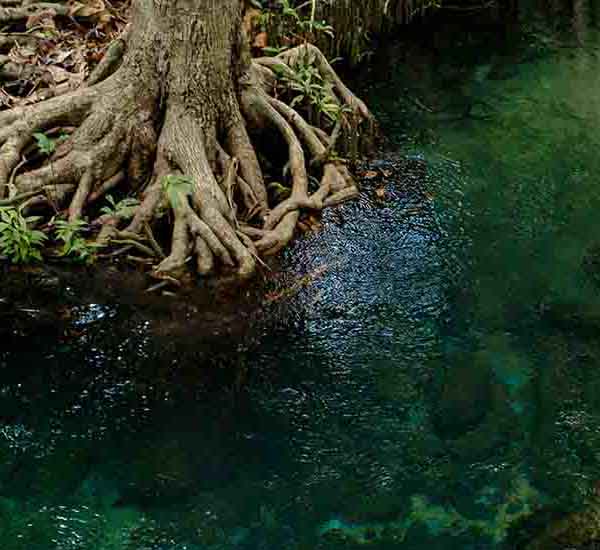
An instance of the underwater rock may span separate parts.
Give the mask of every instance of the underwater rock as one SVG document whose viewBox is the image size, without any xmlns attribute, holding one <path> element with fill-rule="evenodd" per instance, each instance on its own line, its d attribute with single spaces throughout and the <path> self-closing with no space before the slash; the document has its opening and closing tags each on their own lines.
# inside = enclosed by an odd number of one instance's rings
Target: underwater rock
<svg viewBox="0 0 600 550">
<path fill-rule="evenodd" d="M 42 496 L 50 501 L 62 501 L 78 489 L 90 471 L 91 455 L 89 449 L 74 444 L 59 446 L 41 457 L 30 454 L 21 457 L 19 465 L 19 473 L 7 489 L 10 494 L 15 494 L 21 496 L 33 493 L 38 496 Z"/>
<path fill-rule="evenodd" d="M 598 548 L 595 544 L 600 541 L 600 500 L 595 500 L 581 510 L 562 517 L 553 521 L 527 544 L 521 547 L 525 550 L 562 550 L 566 549 L 573 550 Z"/>
<path fill-rule="evenodd" d="M 584 270 L 589 276 L 596 284 L 600 285 L 600 244 L 597 244 L 589 249 L 585 255 L 583 259 L 583 266 Z"/>
<path fill-rule="evenodd" d="M 493 451 L 506 443 L 506 439 L 502 429 L 502 421 L 494 417 L 488 416 L 480 425 L 475 428 L 448 442 L 446 447 L 451 453 L 460 457 L 464 460 L 483 460 L 490 456 Z"/>
<path fill-rule="evenodd" d="M 573 330 L 583 333 L 589 333 L 592 335 L 597 335 L 600 328 L 600 304 L 588 303 L 548 303 L 541 307 L 541 317 L 552 325 L 564 330 Z"/>
<path fill-rule="evenodd" d="M 474 357 L 468 356 L 464 357 L 460 356 L 451 362 L 446 371 L 442 389 L 439 397 L 437 410 L 434 416 L 434 425 L 440 437 L 456 438 L 477 426 L 485 419 L 490 401 L 490 372 L 486 365 Z"/>
<path fill-rule="evenodd" d="M 151 505 L 169 498 L 183 498 L 198 489 L 195 484 L 198 473 L 189 451 L 180 445 L 174 438 L 163 442 L 155 441 L 155 447 L 142 447 L 131 462 L 131 464 L 120 473 L 122 486 L 118 488 L 122 496 L 117 502 L 116 506 L 137 505 Z"/>
</svg>

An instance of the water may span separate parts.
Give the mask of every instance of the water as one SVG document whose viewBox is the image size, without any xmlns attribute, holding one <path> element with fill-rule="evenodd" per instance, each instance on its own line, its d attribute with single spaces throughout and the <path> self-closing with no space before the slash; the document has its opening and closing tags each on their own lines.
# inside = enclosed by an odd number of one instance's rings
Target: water
<svg viewBox="0 0 600 550">
<path fill-rule="evenodd" d="M 282 260 L 287 273 L 268 275 L 268 303 L 258 307 L 254 297 L 237 297 L 246 304 L 227 312 L 198 302 L 139 303 L 114 291 L 64 286 L 57 301 L 54 281 L 46 282 L 35 297 L 15 290 L 1 308 L 3 348 L 0 352 L 0 545 L 4 550 L 213 549 L 306 549 L 353 548 L 462 549 L 523 548 L 555 517 L 595 503 L 600 462 L 600 260 L 596 217 L 599 210 L 600 37 L 588 17 L 573 28 L 549 30 L 542 20 L 507 38 L 463 36 L 463 45 L 451 50 L 442 44 L 434 57 L 430 44 L 392 51 L 407 62 L 376 67 L 367 95 L 395 143 L 392 154 L 368 167 L 362 201 L 325 214 L 324 232 L 302 239 Z"/>
</svg>

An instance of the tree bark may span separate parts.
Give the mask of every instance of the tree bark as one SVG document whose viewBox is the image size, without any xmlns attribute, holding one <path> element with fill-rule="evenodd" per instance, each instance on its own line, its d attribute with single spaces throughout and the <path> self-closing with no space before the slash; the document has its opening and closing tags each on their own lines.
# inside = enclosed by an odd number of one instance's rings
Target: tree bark
<svg viewBox="0 0 600 550">
<path fill-rule="evenodd" d="M 98 242 L 104 245 L 113 240 L 150 241 L 154 250 L 160 250 L 151 229 L 166 211 L 171 222 L 170 252 L 156 267 L 155 273 L 166 277 L 179 276 L 189 258 L 194 258 L 197 271 L 203 275 L 221 267 L 234 269 L 241 279 L 254 273 L 259 256 L 277 252 L 291 240 L 302 209 L 321 209 L 355 196 L 358 190 L 344 163 L 332 156 L 335 137 L 309 125 L 299 113 L 275 96 L 278 71 L 291 72 L 298 63 L 309 63 L 318 69 L 330 89 L 332 99 L 352 112 L 350 119 L 374 122 L 366 106 L 345 87 L 319 50 L 307 44 L 270 59 L 252 59 L 242 25 L 243 0 L 134 0 L 131 24 L 80 90 L 35 105 L 0 113 L 0 199 L 32 209 L 67 207 L 65 215 L 73 222 L 94 211 L 93 203 L 110 190 L 137 195 L 141 201 L 134 212 L 105 214 L 89 221 L 98 231 Z M 269 196 L 263 172 L 248 126 L 254 135 L 270 127 L 288 146 L 291 195 L 277 205 Z M 30 167 L 25 153 L 34 133 L 75 126 L 74 130 L 41 167 Z M 316 190 L 309 192 L 309 172 L 317 170 L 320 184 Z M 307 157 L 315 160 L 311 169 Z"/>
</svg>

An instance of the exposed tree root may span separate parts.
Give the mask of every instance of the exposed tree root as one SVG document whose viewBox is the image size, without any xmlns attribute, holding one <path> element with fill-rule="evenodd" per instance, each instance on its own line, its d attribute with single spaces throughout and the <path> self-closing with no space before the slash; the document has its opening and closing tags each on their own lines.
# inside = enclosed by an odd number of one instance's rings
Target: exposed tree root
<svg viewBox="0 0 600 550">
<path fill-rule="evenodd" d="M 45 13 L 50 12 L 54 15 L 58 15 L 65 16 L 69 15 L 69 7 L 66 1 L 41 2 L 26 0 L 0 0 L 0 24 L 4 25 L 25 19 Z"/>
<path fill-rule="evenodd" d="M 275 57 L 253 60 L 227 101 L 234 106 L 215 118 L 188 108 L 181 100 L 164 98 L 161 82 L 139 84 L 140 59 L 128 63 L 124 58 L 130 38 L 128 32 L 110 47 L 104 59 L 81 89 L 41 103 L 0 113 L 0 205 L 25 205 L 30 210 L 62 215 L 71 222 L 87 218 L 99 245 L 114 244 L 156 259 L 154 275 L 170 280 L 189 266 L 202 276 L 220 270 L 233 270 L 241 278 L 252 276 L 260 256 L 275 254 L 292 240 L 303 209 L 317 211 L 357 196 L 358 189 L 345 163 L 334 155 L 342 119 L 335 128 L 322 129 L 309 124 L 302 114 L 276 96 L 274 87 L 278 70 L 291 71 L 299 58 L 316 66 L 337 101 L 368 126 L 374 121 L 366 106 L 348 90 L 317 48 L 306 44 Z M 33 134 L 68 127 L 74 129 L 45 162 L 32 150 Z M 263 135 L 279 136 L 286 146 L 287 161 L 261 167 L 258 151 L 269 154 Z M 98 204 L 108 193 L 139 198 L 139 204 L 131 209 L 100 214 Z M 0 0 L 0 23 L 42 4 L 21 5 L 12 0 Z M 283 179 L 289 173 L 290 195 L 280 200 L 268 193 L 267 170 L 271 178 Z M 164 232 L 167 225 L 170 229 L 167 247 Z M 66 9 L 65 4 L 57 3 L 58 9 Z"/>
</svg>

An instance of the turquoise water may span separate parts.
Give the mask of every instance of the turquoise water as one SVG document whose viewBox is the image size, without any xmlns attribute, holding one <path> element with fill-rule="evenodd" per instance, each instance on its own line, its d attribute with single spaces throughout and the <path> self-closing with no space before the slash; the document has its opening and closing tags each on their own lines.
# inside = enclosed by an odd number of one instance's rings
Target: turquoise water
<svg viewBox="0 0 600 550">
<path fill-rule="evenodd" d="M 549 520 L 594 502 L 600 475 L 600 238 L 597 219 L 600 208 L 600 41 L 589 13 L 575 26 L 548 31 L 541 21 L 507 37 L 464 32 L 447 39 L 433 56 L 431 43 L 392 50 L 393 65 L 377 62 L 366 94 L 392 139 L 391 152 L 368 168 L 361 200 L 325 214 L 323 232 L 303 238 L 283 258 L 286 275 L 267 274 L 271 302 L 258 308 L 253 303 L 228 313 L 200 303 L 146 303 L 114 298 L 118 293 L 63 284 L 58 299 L 51 280 L 36 296 L 15 292 L 1 302 L 0 399 L 0 547 L 4 550 L 136 550 L 389 548 L 424 549 L 523 548 Z"/>
</svg>

